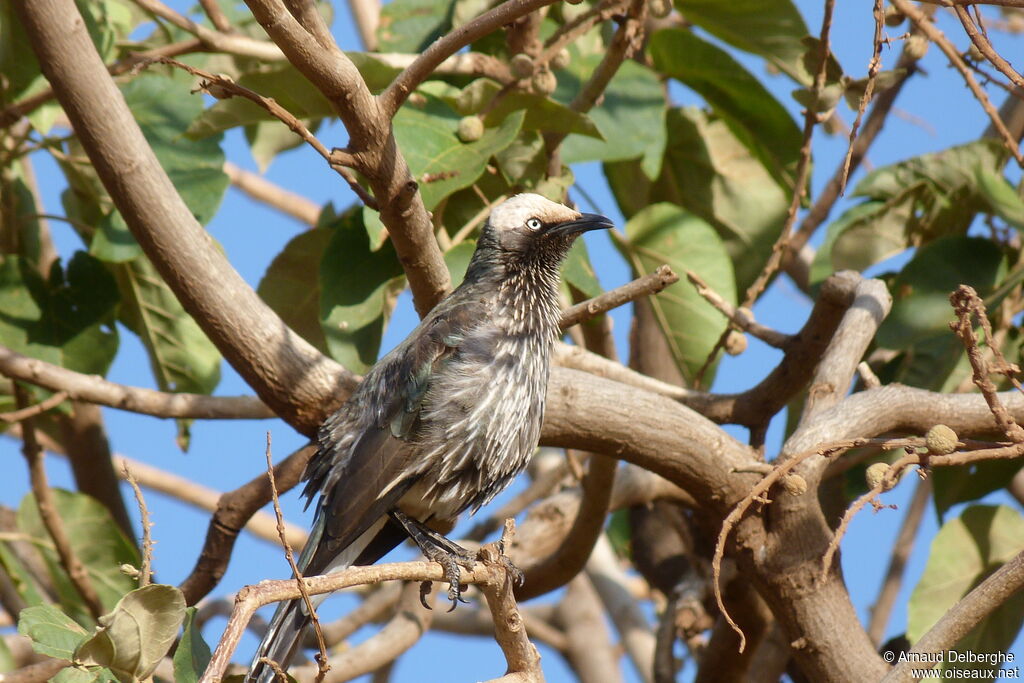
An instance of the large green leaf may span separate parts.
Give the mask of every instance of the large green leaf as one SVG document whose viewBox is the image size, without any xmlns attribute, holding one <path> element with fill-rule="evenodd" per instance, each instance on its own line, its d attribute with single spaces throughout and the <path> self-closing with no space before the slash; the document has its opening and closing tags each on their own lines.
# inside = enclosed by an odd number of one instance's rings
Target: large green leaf
<svg viewBox="0 0 1024 683">
<path fill-rule="evenodd" d="M 44 280 L 33 267 L 16 256 L 6 256 L 0 259 L 0 343 L 24 354 L 80 372 L 104 375 L 117 351 L 118 339 L 112 323 L 118 298 L 115 284 L 100 262 L 83 252 L 76 252 L 65 270 L 59 263 L 54 263 L 48 278 Z"/>
<path fill-rule="evenodd" d="M 75 661 L 81 665 L 105 667 L 113 671 L 119 680 L 125 683 L 143 680 L 150 676 L 174 642 L 185 615 L 185 598 L 177 587 L 160 584 L 153 584 L 131 591 L 122 597 L 111 612 L 100 617 L 99 626 L 91 636 L 79 644 L 75 651 Z"/>
<path fill-rule="evenodd" d="M 383 5 L 380 16 L 380 22 L 377 33 L 379 43 L 378 48 L 381 52 L 406 52 L 417 53 L 422 51 L 450 28 L 453 0 L 394 0 Z"/>
<path fill-rule="evenodd" d="M 675 4 L 686 20 L 700 27 L 720 39 L 742 50 L 760 55 L 802 84 L 809 85 L 813 78 L 804 65 L 803 57 L 806 49 L 801 39 L 808 35 L 808 30 L 801 15 L 791 0 L 733 0 L 727 3 L 716 0 L 675 0 Z"/>
<path fill-rule="evenodd" d="M 331 235 L 320 262 L 320 319 L 328 350 L 333 357 L 353 372 L 362 373 L 376 362 L 384 326 L 391 310 L 389 295 L 394 294 L 403 279 L 403 272 L 390 240 L 376 251 L 372 251 L 360 212 L 350 211 L 332 222 L 330 226 Z"/>
<path fill-rule="evenodd" d="M 321 351 L 327 352 L 327 344 L 320 321 L 320 281 L 319 272 L 324 253 L 333 234 L 331 229 L 320 227 L 302 233 L 293 238 L 272 261 L 258 286 L 258 293 L 289 327 Z"/>
<path fill-rule="evenodd" d="M 736 291 L 732 263 L 721 240 L 713 227 L 698 217 L 672 204 L 657 203 L 639 212 L 626 223 L 626 241 L 621 247 L 632 263 L 638 275 L 650 273 L 666 262 L 681 276 L 689 269 L 698 274 L 727 301 L 736 303 Z M 656 295 L 651 299 L 674 358 L 685 379 L 692 380 L 707 358 L 726 325 L 726 319 L 699 295 L 693 286 L 684 278 Z M 710 382 L 710 373 L 704 378 Z"/>
<path fill-rule="evenodd" d="M 907 636 L 912 644 L 918 640 L 958 601 L 987 576 L 1024 549 L 1024 519 L 1017 511 L 1005 506 L 973 506 L 964 510 L 961 516 L 944 524 L 934 539 L 923 575 L 912 593 L 908 606 Z M 1019 592 L 1008 599 L 958 642 L 953 649 L 978 653 L 1005 652 L 1018 633 L 1024 620 L 1024 592 Z M 985 670 L 999 667 L 985 662 L 958 662 L 950 668 Z"/>
<path fill-rule="evenodd" d="M 196 393 L 211 393 L 220 380 L 220 354 L 193 319 L 185 310 L 146 257 L 140 257 L 131 262 L 112 266 L 121 291 L 120 320 L 141 339 L 146 348 L 157 383 L 161 390 Z"/>
<path fill-rule="evenodd" d="M 995 212 L 979 180 L 984 173 L 998 171 L 1005 164 L 1008 153 L 997 140 L 984 139 L 935 153 L 923 155 L 875 170 L 866 176 L 854 189 L 853 196 L 866 197 L 867 201 L 850 209 L 829 226 L 825 242 L 818 251 L 812 270 L 812 282 L 819 282 L 832 272 L 846 268 L 861 270 L 909 247 L 924 245 L 941 236 L 964 234 L 979 212 Z"/>
<path fill-rule="evenodd" d="M 940 521 L 950 508 L 957 504 L 977 500 L 991 493 L 1008 487 L 1014 477 L 1024 466 L 1018 459 L 998 459 L 987 461 L 980 461 L 970 465 L 934 468 L 931 474 L 934 488 L 934 504 Z"/>
<path fill-rule="evenodd" d="M 229 179 L 222 169 L 225 158 L 220 146 L 220 137 L 211 137 L 201 140 L 190 139 L 184 135 L 191 123 L 202 112 L 203 104 L 201 96 L 188 94 L 193 84 L 191 78 L 180 75 L 173 78 L 150 74 L 132 80 L 122 88 L 123 95 L 154 153 L 180 195 L 200 223 L 205 225 L 216 212 L 229 184 Z"/>
<path fill-rule="evenodd" d="M 802 133 L 787 111 L 762 84 L 725 51 L 705 41 L 689 30 L 677 28 L 659 30 L 650 38 L 649 53 L 658 71 L 681 82 L 702 96 L 740 141 L 744 143 L 782 185 L 792 191 L 796 166 L 802 141 Z"/>
<path fill-rule="evenodd" d="M 206 669 L 211 658 L 210 648 L 203 638 L 200 628 L 195 623 L 196 607 L 190 607 L 186 609 L 182 636 L 173 656 L 174 674 L 175 683 L 196 683 Z"/>
<path fill-rule="evenodd" d="M 694 108 L 670 109 L 666 121 L 669 137 L 661 172 L 653 183 L 647 180 L 634 162 L 605 164 L 605 173 L 620 208 L 627 217 L 656 202 L 671 202 L 688 210 L 716 228 L 734 265 L 737 289 L 745 290 L 761 270 L 782 227 L 790 200 L 762 165 L 735 136 L 726 124 Z"/>
<path fill-rule="evenodd" d="M 463 143 L 456 134 L 461 116 L 442 100 L 430 95 L 424 95 L 420 105 L 408 104 L 400 109 L 393 122 L 395 138 L 407 161 L 413 177 L 418 183 L 426 209 L 434 209 L 440 201 L 457 190 L 468 187 L 480 177 L 491 157 L 511 144 L 520 131 L 525 116 L 523 111 L 511 113 L 496 128 L 486 128 L 482 137 L 474 142 Z"/>
<path fill-rule="evenodd" d="M 666 142 L 665 122 L 666 100 L 663 86 L 655 72 L 633 61 L 626 61 L 621 66 L 605 90 L 601 106 L 590 111 L 589 116 L 604 139 L 571 134 L 562 144 L 563 160 L 567 163 L 590 161 L 616 161 L 641 158 L 640 167 L 647 177 L 656 177 L 661 166 L 662 155 Z M 558 73 L 558 85 L 553 97 L 563 103 L 569 104 L 589 79 L 600 62 L 602 54 L 574 56 L 568 67 Z"/>
<path fill-rule="evenodd" d="M 956 318 L 949 302 L 949 293 L 962 284 L 970 284 L 983 297 L 989 294 L 1005 273 L 1006 265 L 1002 252 L 991 240 L 973 237 L 949 236 L 938 240 L 919 249 L 896 277 L 891 287 L 894 297 L 892 311 L 879 328 L 875 341 L 881 346 L 893 349 L 906 349 L 925 338 L 941 335 L 959 344 L 948 325 Z"/>
<path fill-rule="evenodd" d="M 78 644 L 89 635 L 85 629 L 53 605 L 39 605 L 23 609 L 18 616 L 18 632 L 32 641 L 33 648 L 37 653 L 60 659 L 71 660 Z"/>
<path fill-rule="evenodd" d="M 53 489 L 57 512 L 63 523 L 73 551 L 85 568 L 102 604 L 110 610 L 123 595 L 135 587 L 135 581 L 120 571 L 121 564 L 139 565 L 138 552 L 113 521 L 105 507 L 89 496 L 60 489 Z M 79 596 L 71 585 L 54 549 L 48 545 L 39 548 L 61 596 L 61 603 L 68 614 L 80 618 L 85 612 Z M 23 499 L 18 511 L 18 525 L 20 530 L 32 537 L 48 540 L 49 535 L 39 516 L 37 503 L 30 493 Z"/>
<path fill-rule="evenodd" d="M 894 296 L 893 309 L 881 326 L 876 337 L 877 345 L 903 352 L 882 371 L 886 382 L 898 382 L 936 391 L 951 391 L 969 370 L 960 341 L 948 328 L 955 315 L 949 303 L 949 293 L 961 284 L 969 284 L 984 296 L 988 295 L 1002 278 L 1006 268 L 1005 258 L 999 248 L 989 240 L 959 236 L 949 236 L 922 247 L 889 284 Z"/>
</svg>

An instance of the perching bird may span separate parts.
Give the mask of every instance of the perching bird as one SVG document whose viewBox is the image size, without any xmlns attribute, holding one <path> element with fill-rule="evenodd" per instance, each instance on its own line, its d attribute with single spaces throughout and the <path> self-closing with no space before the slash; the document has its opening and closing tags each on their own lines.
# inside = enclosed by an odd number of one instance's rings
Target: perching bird
<svg viewBox="0 0 1024 683">
<path fill-rule="evenodd" d="M 538 443 L 544 409 L 551 347 L 559 335 L 558 269 L 577 235 L 589 230 L 611 228 L 611 222 L 603 216 L 578 212 L 534 194 L 519 194 L 496 206 L 483 230 L 461 286 L 439 303 L 400 345 L 379 360 L 347 402 L 320 427 L 317 451 L 306 468 L 304 494 L 309 502 L 319 493 L 313 529 L 298 564 L 304 576 L 330 573 L 354 565 L 371 564 L 411 536 L 427 557 L 442 564 L 453 601 L 460 596 L 458 564 L 469 560 L 468 553 L 436 531 L 450 529 L 459 513 L 484 506 L 523 470 Z M 263 683 L 273 680 L 274 672 L 261 657 L 287 668 L 309 619 L 301 599 L 280 603 L 245 680 Z"/>
</svg>

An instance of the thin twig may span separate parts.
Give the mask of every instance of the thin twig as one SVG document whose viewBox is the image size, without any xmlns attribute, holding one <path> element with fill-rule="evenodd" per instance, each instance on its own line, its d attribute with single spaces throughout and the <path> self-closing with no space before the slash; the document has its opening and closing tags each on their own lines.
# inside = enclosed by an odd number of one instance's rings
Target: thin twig
<svg viewBox="0 0 1024 683">
<path fill-rule="evenodd" d="M 314 629 L 318 644 L 319 652 L 316 658 L 318 666 L 317 682 L 321 681 L 331 667 L 328 661 L 327 649 L 318 615 L 305 585 L 302 580 L 303 576 L 294 559 L 292 549 L 286 538 L 284 519 L 280 506 L 274 473 L 274 468 L 272 458 L 272 443 L 271 432 L 268 430 L 266 438 L 267 442 L 265 454 L 267 467 L 267 476 L 269 481 L 273 506 L 277 522 L 278 534 L 285 551 L 285 556 L 292 572 Z"/>
<path fill-rule="evenodd" d="M 9 423 L 14 423 L 43 413 L 60 404 L 69 397 L 67 392 L 60 391 L 36 404 L 23 409 L 0 414 L 0 420 Z"/>
<path fill-rule="evenodd" d="M 984 32 L 979 32 L 967 9 L 961 6 L 955 6 L 954 10 L 964 27 L 967 34 L 973 43 L 987 60 L 1010 80 L 1016 87 L 1024 87 L 1024 77 L 1011 66 L 999 53 L 995 51 Z"/>
<path fill-rule="evenodd" d="M 960 73 L 965 82 L 991 120 L 994 127 L 1002 139 L 1004 144 L 1020 165 L 1024 165 L 1024 160 L 1016 141 L 1008 129 L 982 87 L 978 83 L 970 69 L 965 63 L 958 50 L 935 24 L 908 0 L 892 0 L 892 5 L 908 17 L 926 36 L 940 48 L 950 62 Z"/>
<path fill-rule="evenodd" d="M 138 508 L 140 512 L 142 532 L 142 562 L 138 580 L 138 584 L 140 588 L 150 584 L 152 577 L 152 567 L 153 541 L 151 535 L 152 524 L 150 520 L 148 508 L 138 483 L 126 462 L 121 462 L 124 479 L 129 483 L 133 490 Z"/>
<path fill-rule="evenodd" d="M 679 280 L 679 276 L 675 274 L 668 265 L 661 265 L 652 273 L 640 277 L 628 283 L 563 310 L 560 325 L 563 330 L 642 297 L 656 294 Z"/>
<path fill-rule="evenodd" d="M 59 516 L 53 491 L 49 486 L 41 448 L 36 440 L 35 429 L 33 418 L 26 418 L 21 422 L 23 430 L 23 454 L 28 465 L 32 490 L 41 520 L 52 539 L 62 565 L 67 572 L 72 584 L 92 616 L 97 619 L 106 612 L 87 570 L 73 549 L 63 521 Z M 21 410 L 28 406 L 29 399 L 28 392 L 17 383 L 13 383 L 14 393 L 17 404 Z"/>
<path fill-rule="evenodd" d="M 875 23 L 875 31 L 873 41 L 873 53 L 869 65 L 866 86 L 858 104 L 857 113 L 849 134 L 849 141 L 842 167 L 840 194 L 844 193 L 849 173 L 855 140 L 864 114 L 868 104 L 872 98 L 877 74 L 881 67 L 881 51 L 883 42 L 884 26 L 883 0 L 874 0 L 873 15 Z"/>
<path fill-rule="evenodd" d="M 792 343 L 794 337 L 757 323 L 749 309 L 738 309 L 731 304 L 715 291 L 695 272 L 687 270 L 686 275 L 701 296 L 732 322 L 740 330 L 746 332 L 763 341 L 770 346 L 784 350 Z"/>
</svg>

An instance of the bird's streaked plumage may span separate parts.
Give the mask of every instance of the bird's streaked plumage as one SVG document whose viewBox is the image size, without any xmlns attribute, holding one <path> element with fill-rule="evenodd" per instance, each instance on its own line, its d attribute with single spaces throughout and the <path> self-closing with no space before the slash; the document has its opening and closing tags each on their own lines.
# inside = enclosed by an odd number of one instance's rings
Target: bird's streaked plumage
<svg viewBox="0 0 1024 683">
<path fill-rule="evenodd" d="M 496 206 L 484 227 L 462 284 L 431 311 L 407 338 L 372 368 L 349 400 L 320 427 L 318 449 L 306 469 L 304 494 L 310 502 L 319 496 L 313 530 L 298 566 L 308 576 L 374 562 L 407 537 L 404 528 L 388 515 L 393 509 L 432 528 L 448 531 L 461 511 L 474 511 L 488 502 L 524 469 L 538 442 L 543 415 L 551 348 L 559 333 L 558 270 L 574 239 L 583 231 L 612 227 L 605 217 L 582 213 L 533 194 L 520 194 Z M 299 600 L 280 604 L 246 680 L 273 681 L 273 670 L 258 661 L 264 656 L 287 668 L 308 618 Z"/>
</svg>

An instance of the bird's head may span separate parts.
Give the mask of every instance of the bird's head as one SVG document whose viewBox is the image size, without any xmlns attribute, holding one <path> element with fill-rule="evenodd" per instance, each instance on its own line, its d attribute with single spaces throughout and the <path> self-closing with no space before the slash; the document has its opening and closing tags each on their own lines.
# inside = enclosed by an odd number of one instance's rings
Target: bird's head
<svg viewBox="0 0 1024 683">
<path fill-rule="evenodd" d="M 527 194 L 514 195 L 494 208 L 481 236 L 481 246 L 488 244 L 507 262 L 533 262 L 537 260 L 556 266 L 562 261 L 576 237 L 586 231 L 612 228 L 612 222 L 602 215 L 582 213 L 536 194 Z"/>
</svg>

